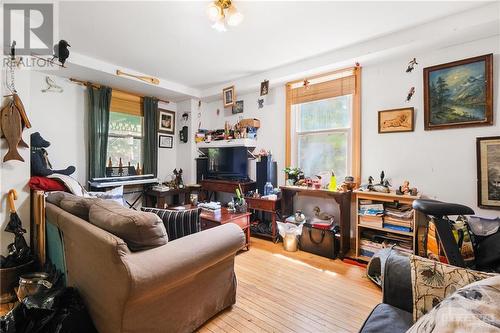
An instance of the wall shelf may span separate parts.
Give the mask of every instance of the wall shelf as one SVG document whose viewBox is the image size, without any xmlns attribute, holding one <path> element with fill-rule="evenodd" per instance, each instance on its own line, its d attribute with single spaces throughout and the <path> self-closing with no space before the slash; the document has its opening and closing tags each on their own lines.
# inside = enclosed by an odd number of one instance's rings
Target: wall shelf
<svg viewBox="0 0 500 333">
<path fill-rule="evenodd" d="M 208 142 L 200 142 L 196 144 L 198 149 L 215 148 L 238 147 L 242 147 L 253 148 L 253 149 L 257 146 L 257 142 L 255 139 L 251 139 L 245 138 L 247 139 L 239 139 L 223 140 L 219 140 Z"/>
</svg>

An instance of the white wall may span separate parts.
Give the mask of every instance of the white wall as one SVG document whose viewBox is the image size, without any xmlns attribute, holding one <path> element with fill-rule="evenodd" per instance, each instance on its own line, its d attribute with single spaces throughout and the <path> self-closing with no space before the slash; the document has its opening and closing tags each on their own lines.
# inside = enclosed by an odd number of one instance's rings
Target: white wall
<svg viewBox="0 0 500 333">
<path fill-rule="evenodd" d="M 176 125 L 174 135 L 161 133 L 157 135 L 163 135 L 174 136 L 174 143 L 172 149 L 168 148 L 158 148 L 158 177 L 162 182 L 171 180 L 171 176 L 173 173 L 174 168 L 176 168 L 177 160 L 177 154 L 176 154 L 178 143 L 176 140 L 178 140 L 178 120 L 179 116 L 177 112 L 176 113 Z M 177 111 L 177 107 L 176 103 L 171 102 L 167 104 L 162 102 L 159 102 L 158 108 L 171 111 Z M 159 142 L 156 142 L 157 147 Z"/>
<path fill-rule="evenodd" d="M 429 66 L 489 53 L 495 53 L 494 80 L 495 99 L 494 108 L 494 119 L 500 117 L 497 100 L 500 95 L 498 86 L 499 40 L 497 36 L 426 52 L 418 53 L 392 59 L 381 59 L 363 66 L 362 77 L 362 177 L 365 182 L 370 174 L 377 179 L 382 169 L 391 180 L 394 186 L 399 186 L 406 178 L 425 195 L 441 200 L 465 204 L 474 208 L 477 214 L 488 216 L 497 216 L 499 212 L 477 209 L 475 138 L 480 136 L 499 135 L 499 122 L 495 120 L 495 126 L 429 131 L 423 131 L 423 68 Z M 214 129 L 223 128 L 225 121 L 235 124 L 240 117 L 247 118 L 257 118 L 261 120 L 261 127 L 258 132 L 258 148 L 271 149 L 278 164 L 280 185 L 284 182 L 283 170 L 285 158 L 285 100 L 284 87 L 271 89 L 272 96 L 263 109 L 257 109 L 257 92 L 236 97 L 244 101 L 244 112 L 239 115 L 232 115 L 230 110 L 223 110 L 222 101 L 215 101 L 207 104 L 202 116 L 202 128 Z M 378 134 L 377 123 L 377 111 L 401 107 L 412 106 L 416 109 L 415 132 L 411 133 Z M 419 64 L 412 74 L 405 73 L 406 65 L 413 56 L 417 58 Z M 411 86 L 415 86 L 416 93 L 410 103 L 405 102 L 406 95 Z M 307 212 L 313 204 L 325 205 L 320 201 L 314 200 L 305 204 Z M 255 177 L 254 169 L 255 163 L 251 163 L 251 178 Z M 218 116 L 216 109 L 221 109 Z"/>
<path fill-rule="evenodd" d="M 476 137 L 500 135 L 498 99 L 500 95 L 498 82 L 499 76 L 500 46 L 498 36 L 419 54 L 415 54 L 363 68 L 362 83 L 362 172 L 364 180 L 371 174 L 377 179 L 381 169 L 391 178 L 394 186 L 399 186 L 406 178 L 427 196 L 441 200 L 460 203 L 473 207 L 478 215 L 499 216 L 498 211 L 477 209 L 476 168 Z M 423 68 L 488 53 L 494 53 L 494 126 L 424 131 L 423 98 Z M 415 133 L 403 133 L 378 134 L 377 123 L 378 111 L 406 106 L 415 106 Z M 419 64 L 414 72 L 409 74 L 405 73 L 406 64 L 415 55 Z M 408 104 L 404 101 L 408 91 L 413 85 L 417 90 L 412 100 Z"/>
</svg>

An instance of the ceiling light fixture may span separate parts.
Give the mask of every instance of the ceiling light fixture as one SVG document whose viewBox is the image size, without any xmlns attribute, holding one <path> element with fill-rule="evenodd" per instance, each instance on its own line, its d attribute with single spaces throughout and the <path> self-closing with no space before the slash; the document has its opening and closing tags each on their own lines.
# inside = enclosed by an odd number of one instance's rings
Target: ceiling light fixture
<svg viewBox="0 0 500 333">
<path fill-rule="evenodd" d="M 210 20 L 214 22 L 212 26 L 215 30 L 223 32 L 223 31 L 227 31 L 226 24 L 232 26 L 237 26 L 242 22 L 244 17 L 242 13 L 239 12 L 233 4 L 231 0 L 214 0 L 207 8 L 207 15 Z"/>
</svg>

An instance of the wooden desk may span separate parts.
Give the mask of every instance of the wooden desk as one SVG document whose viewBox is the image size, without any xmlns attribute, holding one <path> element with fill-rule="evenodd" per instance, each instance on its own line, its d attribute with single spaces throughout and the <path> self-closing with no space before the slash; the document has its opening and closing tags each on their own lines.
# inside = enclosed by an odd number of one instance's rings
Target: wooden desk
<svg viewBox="0 0 500 333">
<path fill-rule="evenodd" d="M 215 199 L 215 193 L 218 192 L 232 193 L 235 194 L 235 190 L 241 186 L 242 191 L 243 191 L 242 195 L 248 192 L 256 189 L 256 181 L 239 182 L 237 181 L 223 180 L 209 179 L 205 179 L 200 182 L 201 187 L 203 191 L 207 192 L 207 199 L 210 200 L 213 194 Z"/>
<path fill-rule="evenodd" d="M 340 217 L 338 223 L 340 230 L 340 243 L 339 258 L 343 259 L 348 253 L 350 246 L 350 229 L 351 207 L 351 192 L 340 192 L 321 189 L 315 189 L 306 187 L 292 186 L 281 186 L 282 196 L 281 206 L 283 218 L 294 214 L 293 201 L 294 196 L 298 194 L 299 195 L 324 198 L 329 199 L 333 199 L 339 207 Z"/>
<path fill-rule="evenodd" d="M 244 232 L 246 236 L 246 241 L 245 246 L 248 251 L 250 243 L 250 219 L 251 213 L 229 213 L 227 208 L 221 208 L 220 213 L 216 214 L 202 210 L 200 215 L 201 229 L 205 230 L 222 225 L 228 223 L 234 223 L 241 227 Z"/>
<path fill-rule="evenodd" d="M 245 197 L 246 203 L 247 201 L 248 209 L 258 211 L 266 212 L 271 214 L 271 235 L 256 233 L 254 235 L 263 237 L 268 238 L 270 237 L 273 241 L 276 241 L 277 232 L 276 218 L 281 206 L 281 199 L 273 200 L 259 198 Z"/>
</svg>

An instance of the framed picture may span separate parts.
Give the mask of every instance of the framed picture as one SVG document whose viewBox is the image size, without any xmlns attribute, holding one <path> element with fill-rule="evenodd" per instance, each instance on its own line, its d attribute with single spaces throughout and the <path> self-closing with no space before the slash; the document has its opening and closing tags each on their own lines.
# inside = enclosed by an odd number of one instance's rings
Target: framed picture
<svg viewBox="0 0 500 333">
<path fill-rule="evenodd" d="M 235 114 L 242 113 L 244 108 L 244 101 L 242 100 L 235 102 L 232 108 L 232 114 Z"/>
<path fill-rule="evenodd" d="M 413 106 L 408 108 L 404 108 L 378 111 L 378 133 L 410 132 L 414 131 L 414 110 Z"/>
<path fill-rule="evenodd" d="M 493 125 L 493 55 L 489 54 L 445 64 L 424 68 L 424 110 L 425 130 L 443 129 L 448 128 Z"/>
<path fill-rule="evenodd" d="M 174 134 L 175 132 L 175 112 L 161 109 L 158 109 L 159 118 L 158 122 L 159 120 L 158 132 L 163 133 L 170 134 Z"/>
<path fill-rule="evenodd" d="M 161 135 L 159 135 L 159 148 L 173 148 L 173 136 Z"/>
<path fill-rule="evenodd" d="M 500 136 L 496 136 L 494 137 L 485 137 L 477 138 L 477 160 L 478 194 L 478 206 L 487 209 L 500 209 Z"/>
<path fill-rule="evenodd" d="M 235 90 L 234 86 L 232 86 L 223 89 L 223 101 L 224 107 L 229 107 L 234 105 L 235 100 L 236 96 L 235 94 Z"/>
<path fill-rule="evenodd" d="M 261 81 L 260 90 L 260 96 L 264 96 L 268 94 L 269 90 L 269 82 L 270 81 L 266 80 L 262 82 Z"/>
</svg>

